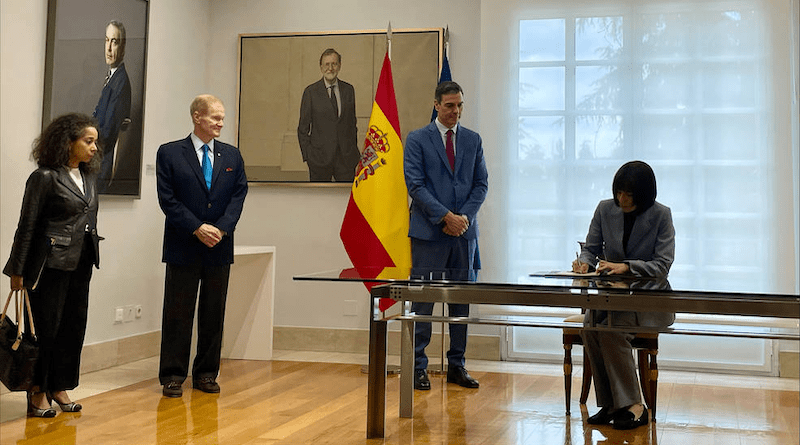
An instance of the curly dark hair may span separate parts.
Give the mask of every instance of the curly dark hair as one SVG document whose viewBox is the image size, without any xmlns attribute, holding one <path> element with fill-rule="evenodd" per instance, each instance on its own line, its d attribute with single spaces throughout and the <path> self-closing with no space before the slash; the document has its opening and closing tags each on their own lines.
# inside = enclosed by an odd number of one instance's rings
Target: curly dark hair
<svg viewBox="0 0 800 445">
<path fill-rule="evenodd" d="M 82 137 L 86 128 L 91 127 L 97 129 L 99 124 L 95 118 L 81 113 L 69 113 L 56 118 L 45 128 L 40 136 L 34 141 L 31 156 L 37 163 L 39 167 L 55 169 L 68 165 L 72 143 Z M 102 149 L 98 144 L 98 150 L 89 164 L 81 163 L 79 167 L 86 172 L 98 172 L 102 156 Z"/>
</svg>

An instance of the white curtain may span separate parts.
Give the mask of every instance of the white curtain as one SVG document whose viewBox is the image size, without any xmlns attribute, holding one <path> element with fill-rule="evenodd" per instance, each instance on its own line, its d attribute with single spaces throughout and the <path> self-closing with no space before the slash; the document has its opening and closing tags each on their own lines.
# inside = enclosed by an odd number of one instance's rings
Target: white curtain
<svg viewBox="0 0 800 445">
<path fill-rule="evenodd" d="M 676 232 L 676 257 L 670 278 L 674 288 L 764 290 L 797 294 L 800 287 L 798 158 L 797 25 L 798 0 L 704 1 L 481 1 L 481 126 L 490 172 L 490 190 L 481 221 L 484 278 L 521 281 L 531 272 L 567 269 L 586 233 L 596 202 L 611 197 L 611 179 L 620 165 L 632 159 L 645 160 L 655 169 L 658 185 L 658 201 L 672 208 Z"/>
<path fill-rule="evenodd" d="M 482 221 L 482 249 L 492 260 L 484 262 L 487 276 L 514 281 L 532 272 L 567 268 L 586 232 L 597 201 L 611 197 L 611 182 L 617 167 L 630 160 L 643 159 L 655 169 L 658 183 L 658 200 L 672 208 L 677 236 L 676 258 L 672 275 L 678 287 L 708 288 L 740 284 L 742 289 L 761 288 L 784 292 L 797 292 L 798 192 L 796 185 L 796 79 L 796 23 L 792 20 L 793 0 L 672 2 L 649 1 L 611 2 L 518 2 L 482 1 L 481 132 L 484 136 L 491 177 L 491 190 Z"/>
</svg>

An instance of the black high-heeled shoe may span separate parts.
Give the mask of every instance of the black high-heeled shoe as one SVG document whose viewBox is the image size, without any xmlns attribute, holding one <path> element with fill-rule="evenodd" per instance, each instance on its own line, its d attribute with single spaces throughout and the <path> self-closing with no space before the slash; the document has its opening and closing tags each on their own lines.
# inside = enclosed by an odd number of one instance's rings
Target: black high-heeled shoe
<svg viewBox="0 0 800 445">
<path fill-rule="evenodd" d="M 32 402 L 32 392 L 27 392 L 27 403 L 28 401 L 27 413 L 28 417 L 32 417 L 49 418 L 55 417 L 56 411 L 51 407 L 43 408 L 39 408 L 35 406 Z M 49 402 L 49 396 L 48 399 Z"/>
<path fill-rule="evenodd" d="M 48 399 L 55 401 L 62 411 L 63 412 L 80 412 L 82 409 L 82 405 L 73 401 L 63 404 L 53 397 L 52 394 L 48 393 Z"/>
</svg>

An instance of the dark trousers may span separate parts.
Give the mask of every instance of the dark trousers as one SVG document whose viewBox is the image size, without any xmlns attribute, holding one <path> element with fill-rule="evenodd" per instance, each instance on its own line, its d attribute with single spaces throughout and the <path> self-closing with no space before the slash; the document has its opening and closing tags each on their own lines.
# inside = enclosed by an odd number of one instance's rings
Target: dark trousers
<svg viewBox="0 0 800 445">
<path fill-rule="evenodd" d="M 230 269 L 230 265 L 214 266 L 189 266 L 166 264 L 165 293 L 162 320 L 162 331 L 159 380 L 162 385 L 170 381 L 183 382 L 187 377 L 189 363 L 195 306 L 197 306 L 198 332 L 197 350 L 192 369 L 193 380 L 207 377 L 216 378 L 219 371 L 225 307 Z"/>
<path fill-rule="evenodd" d="M 335 182 L 352 182 L 355 177 L 355 169 L 359 158 L 351 156 L 347 156 L 338 145 L 331 164 L 317 165 L 310 163 L 306 163 L 309 170 L 309 178 L 311 182 L 330 182 L 332 177 Z"/>
<path fill-rule="evenodd" d="M 461 281 L 475 281 L 477 272 L 473 269 L 477 240 L 468 240 L 461 237 L 453 237 L 443 241 L 430 241 L 411 238 L 412 262 L 412 277 L 417 278 L 438 280 L 443 279 Z M 450 337 L 450 347 L 447 353 L 449 367 L 463 367 L 465 363 L 464 357 L 467 340 L 467 325 L 450 323 L 449 327 Z M 427 369 L 428 359 L 425 350 L 430 342 L 432 328 L 430 322 L 415 322 L 415 369 Z M 455 317 L 465 317 L 469 315 L 469 304 L 448 304 L 448 315 Z M 435 303 L 413 302 L 411 308 L 412 312 L 421 315 L 431 315 Z"/>
<path fill-rule="evenodd" d="M 39 387 L 40 391 L 54 392 L 73 389 L 78 386 L 79 378 L 81 353 L 86 330 L 88 305 L 89 283 L 92 275 L 92 263 L 94 256 L 94 250 L 91 238 L 87 235 L 84 241 L 78 267 L 73 271 L 66 271 L 49 268 L 43 270 L 36 289 L 29 291 L 35 327 L 39 342 L 39 356 L 34 377 L 34 385 Z"/>
</svg>

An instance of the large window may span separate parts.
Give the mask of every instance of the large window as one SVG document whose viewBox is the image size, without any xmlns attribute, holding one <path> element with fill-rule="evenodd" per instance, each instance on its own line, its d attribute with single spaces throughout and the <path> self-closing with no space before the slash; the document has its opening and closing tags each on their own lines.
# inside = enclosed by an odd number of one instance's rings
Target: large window
<svg viewBox="0 0 800 445">
<path fill-rule="evenodd" d="M 516 58 L 517 100 L 511 116 L 516 136 L 510 138 L 513 153 L 508 157 L 508 279 L 523 281 L 530 271 L 564 270 L 585 236 L 594 208 L 600 200 L 612 197 L 611 184 L 615 171 L 627 160 L 642 159 L 654 167 L 658 184 L 658 201 L 672 208 L 676 234 L 676 257 L 670 280 L 676 288 L 714 288 L 723 282 L 728 290 L 740 283 L 742 289 L 765 288 L 772 276 L 775 257 L 772 253 L 774 148 L 771 136 L 771 74 L 769 22 L 756 4 L 745 2 L 681 2 L 657 5 L 653 2 L 632 2 L 626 7 L 565 10 L 519 19 Z M 717 366 L 770 372 L 772 344 L 761 340 L 731 342 L 705 338 L 694 350 L 716 351 L 716 356 L 692 357 L 680 335 L 662 339 L 661 361 L 691 367 Z M 560 355 L 560 332 L 512 328 L 508 354 L 512 358 L 537 358 Z M 687 322 L 723 322 L 722 317 L 682 317 Z"/>
<path fill-rule="evenodd" d="M 768 278 L 770 257 L 766 254 L 770 209 L 764 197 L 770 195 L 770 155 L 764 121 L 765 80 L 761 15 L 751 7 L 714 9 L 715 3 L 699 3 L 668 12 L 631 9 L 614 15 L 532 19 L 519 21 L 519 64 L 518 139 L 510 208 L 515 209 L 511 224 L 521 243 L 509 251 L 512 274 L 521 277 L 533 270 L 563 269 L 566 251 L 576 250 L 585 233 L 597 201 L 611 197 L 611 180 L 616 169 L 623 163 L 638 158 L 654 166 L 659 186 L 658 201 L 672 207 L 678 246 L 673 276 L 689 277 L 692 286 L 713 285 L 714 280 L 751 282 Z"/>
</svg>

